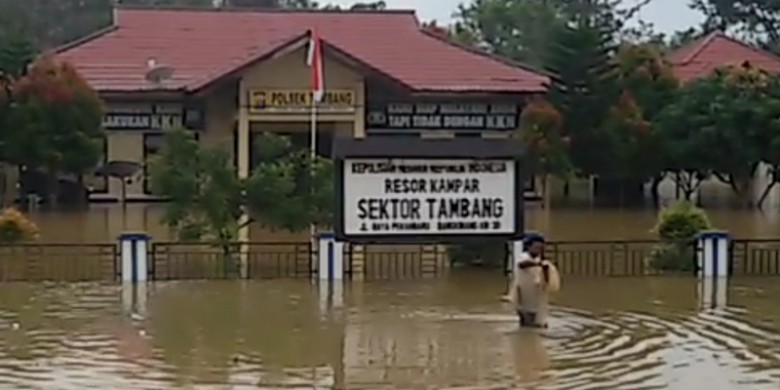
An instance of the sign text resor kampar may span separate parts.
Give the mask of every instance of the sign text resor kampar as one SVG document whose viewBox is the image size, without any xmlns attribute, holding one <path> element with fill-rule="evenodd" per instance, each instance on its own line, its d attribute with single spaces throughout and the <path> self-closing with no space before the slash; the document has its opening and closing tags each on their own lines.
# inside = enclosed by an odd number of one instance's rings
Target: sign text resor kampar
<svg viewBox="0 0 780 390">
<path fill-rule="evenodd" d="M 249 109 L 251 113 L 274 112 L 297 112 L 306 111 L 310 109 L 312 105 L 313 95 L 312 91 L 306 90 L 282 90 L 265 89 L 261 90 L 252 90 L 249 94 Z M 317 106 L 318 110 L 346 112 L 350 112 L 354 111 L 356 103 L 355 98 L 355 93 L 351 90 L 326 90 L 322 100 Z"/>
<path fill-rule="evenodd" d="M 472 160 L 432 160 L 414 159 L 384 160 L 344 160 L 344 230 L 347 235 L 466 234 L 511 234 L 515 228 L 515 162 L 511 160 L 476 161 Z"/>
</svg>

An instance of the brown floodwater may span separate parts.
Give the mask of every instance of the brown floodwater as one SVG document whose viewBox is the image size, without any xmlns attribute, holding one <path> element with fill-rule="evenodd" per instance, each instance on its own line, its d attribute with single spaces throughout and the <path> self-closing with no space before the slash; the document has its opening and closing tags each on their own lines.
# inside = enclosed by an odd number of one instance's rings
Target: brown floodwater
<svg viewBox="0 0 780 390">
<path fill-rule="evenodd" d="M 425 281 L 352 283 L 328 294 L 306 280 L 195 282 L 157 283 L 135 292 L 135 301 L 123 300 L 122 286 L 89 284 L 0 284 L 0 389 L 413 389 L 665 389 L 780 389 L 780 286 L 775 279 L 737 279 L 731 282 L 727 307 L 701 310 L 694 278 L 627 278 L 567 279 L 553 309 L 550 328 L 544 331 L 518 330 L 515 318 L 498 298 L 505 288 L 502 277 L 474 272 Z"/>
<path fill-rule="evenodd" d="M 163 209 L 162 204 L 129 204 L 126 209 L 114 204 L 95 204 L 87 211 L 59 211 L 53 212 L 39 211 L 31 213 L 32 218 L 38 223 L 43 242 L 86 242 L 90 243 L 111 242 L 123 231 L 147 231 L 157 240 L 169 240 L 173 238 L 170 231 L 160 223 Z M 527 229 L 543 232 L 553 240 L 578 240 L 645 239 L 653 238 L 652 230 L 658 211 L 650 209 L 638 210 L 571 208 L 542 209 L 537 206 L 528 206 L 526 214 Z M 780 208 L 763 211 L 732 209 L 715 209 L 707 210 L 714 227 L 732 232 L 737 238 L 780 238 Z M 252 226 L 250 236 L 252 241 L 284 241 L 294 239 L 306 240 L 306 235 L 296 235 L 280 231 L 270 231 L 259 226 Z"/>
</svg>

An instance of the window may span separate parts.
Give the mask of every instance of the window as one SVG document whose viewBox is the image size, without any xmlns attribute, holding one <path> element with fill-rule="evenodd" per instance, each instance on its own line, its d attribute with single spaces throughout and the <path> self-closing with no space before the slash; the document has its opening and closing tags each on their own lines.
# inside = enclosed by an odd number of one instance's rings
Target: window
<svg viewBox="0 0 780 390">
<path fill-rule="evenodd" d="M 160 132 L 156 132 L 152 133 L 145 133 L 143 139 L 143 193 L 148 195 L 152 194 L 149 177 L 149 164 L 152 158 L 161 152 L 164 144 L 164 133 Z M 199 139 L 199 133 L 194 132 L 190 132 L 197 142 Z"/>
</svg>

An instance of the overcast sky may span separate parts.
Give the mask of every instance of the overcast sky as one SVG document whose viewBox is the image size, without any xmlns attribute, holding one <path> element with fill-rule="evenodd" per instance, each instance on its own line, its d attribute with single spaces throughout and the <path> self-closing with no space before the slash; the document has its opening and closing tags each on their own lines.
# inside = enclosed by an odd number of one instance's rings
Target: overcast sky
<svg viewBox="0 0 780 390">
<path fill-rule="evenodd" d="M 646 21 L 653 23 L 658 31 L 669 33 L 679 30 L 683 30 L 690 26 L 698 23 L 703 18 L 700 14 L 687 8 L 687 0 L 652 0 L 650 4 L 644 7 L 640 16 Z M 415 9 L 420 19 L 427 20 L 435 19 L 442 24 L 449 22 L 452 14 L 463 0 L 385 0 L 389 8 L 400 9 Z M 329 2 L 348 6 L 356 2 L 356 0 L 330 0 Z"/>
</svg>

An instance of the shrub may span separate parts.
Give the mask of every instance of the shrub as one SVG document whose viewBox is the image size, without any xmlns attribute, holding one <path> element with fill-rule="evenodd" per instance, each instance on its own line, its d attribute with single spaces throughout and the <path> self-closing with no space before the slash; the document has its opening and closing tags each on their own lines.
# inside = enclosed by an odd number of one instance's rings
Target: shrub
<svg viewBox="0 0 780 390">
<path fill-rule="evenodd" d="M 675 203 L 661 211 L 654 231 L 661 240 L 661 244 L 655 247 L 650 255 L 649 265 L 654 269 L 662 271 L 682 271 L 687 272 L 694 271 L 695 258 L 694 241 L 697 235 L 712 227 L 705 212 L 686 201 Z"/>
<path fill-rule="evenodd" d="M 689 202 L 685 201 L 675 203 L 661 211 L 656 225 L 654 230 L 662 241 L 669 242 L 675 242 L 690 241 L 696 238 L 697 235 L 703 231 L 712 228 L 705 211 L 696 207 Z"/>
<path fill-rule="evenodd" d="M 38 229 L 37 225 L 19 211 L 13 208 L 4 208 L 0 214 L 0 243 L 5 244 L 15 244 L 32 241 L 38 238 Z"/>
</svg>

